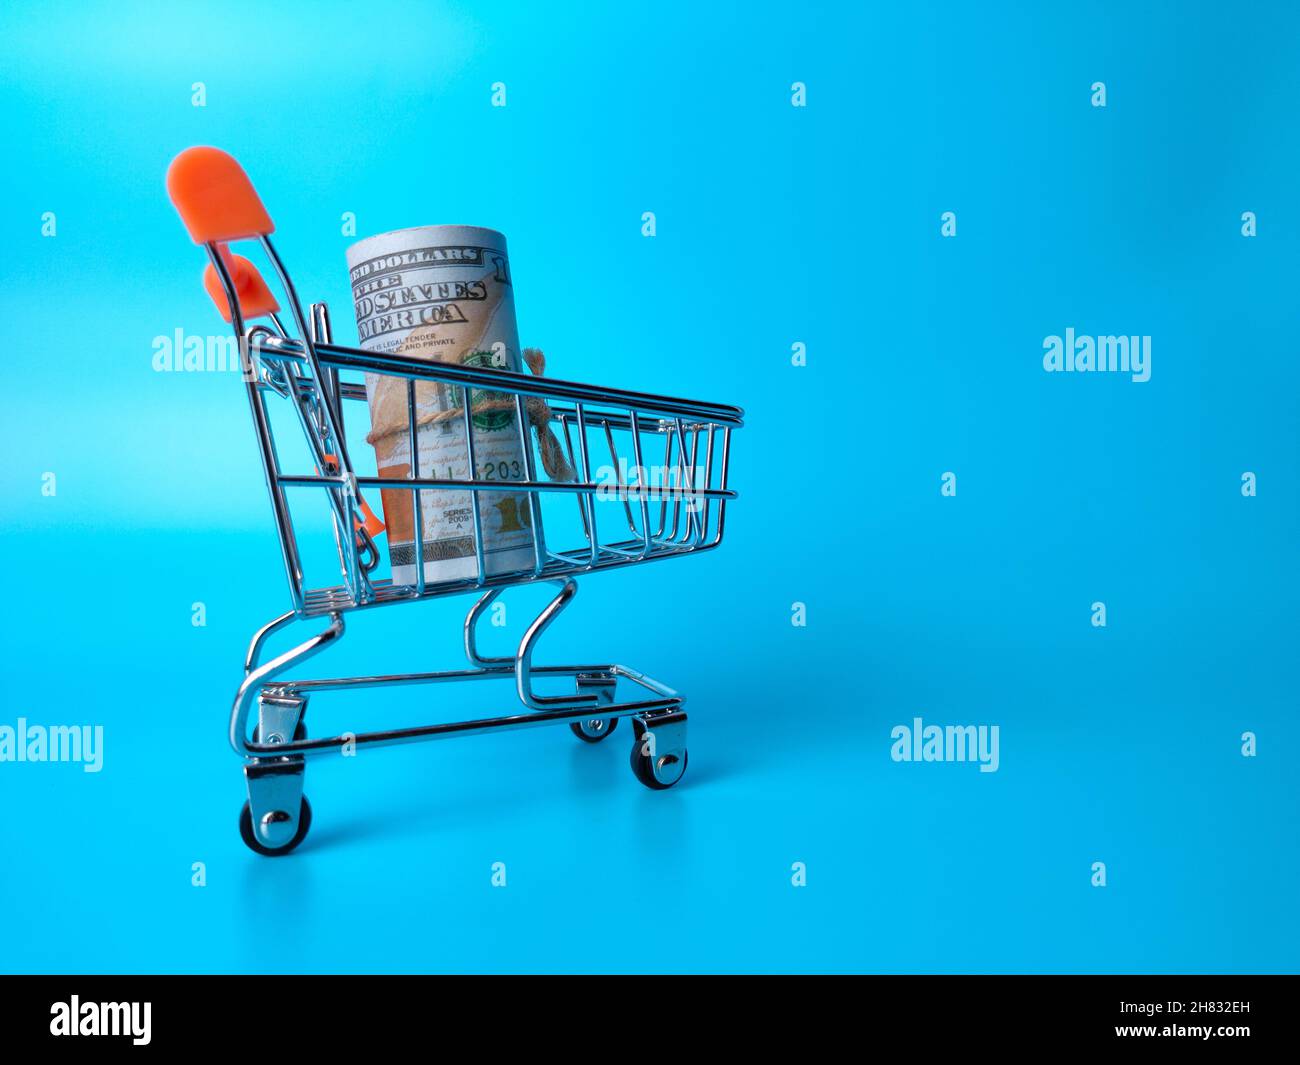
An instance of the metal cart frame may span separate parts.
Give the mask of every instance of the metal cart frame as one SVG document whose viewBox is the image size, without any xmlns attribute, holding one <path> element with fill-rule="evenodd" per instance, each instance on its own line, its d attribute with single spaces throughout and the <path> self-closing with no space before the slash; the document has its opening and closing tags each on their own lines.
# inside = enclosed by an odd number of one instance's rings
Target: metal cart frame
<svg viewBox="0 0 1300 1065">
<path fill-rule="evenodd" d="M 731 432 L 744 424 L 740 408 L 587 385 L 501 370 L 431 362 L 334 345 L 324 303 L 305 311 L 270 236 L 270 221 L 238 164 L 213 148 L 182 152 L 171 171 L 193 153 L 217 153 L 202 160 L 205 191 L 216 183 L 217 197 L 251 197 L 262 217 L 240 201 L 255 222 L 207 224 L 202 212 L 168 184 L 191 234 L 205 248 L 239 347 L 243 376 L 293 607 L 260 627 L 250 641 L 229 721 L 229 743 L 244 761 L 248 798 L 240 817 L 241 835 L 252 849 L 267 856 L 289 853 L 307 835 L 312 813 L 303 792 L 306 760 L 323 754 L 562 723 L 588 743 L 606 739 L 621 718 L 631 718 L 634 733 L 630 764 L 639 781 L 655 790 L 677 784 L 687 766 L 687 721 L 683 697 L 665 684 L 621 664 L 537 665 L 533 659 L 538 640 L 575 595 L 580 574 L 709 551 L 723 541 L 726 502 L 737 497 L 727 483 Z M 410 478 L 358 476 L 345 440 L 345 404 L 366 399 L 365 384 L 346 379 L 355 374 L 384 374 L 406 380 L 408 432 L 416 434 L 416 382 L 427 381 L 462 390 L 470 480 L 422 477 L 414 446 Z M 508 482 L 511 490 L 529 496 L 530 515 L 540 515 L 539 496 L 559 494 L 574 499 L 584 539 L 577 546 L 553 552 L 535 525 L 533 565 L 524 571 L 492 576 L 484 562 L 479 493 L 502 491 L 502 481 L 477 478 L 471 410 L 476 388 L 513 399 L 527 467 L 525 480 Z M 473 592 L 478 594 L 463 623 L 463 642 L 468 668 L 447 671 L 294 680 L 288 672 L 341 640 L 349 611 Z M 476 576 L 462 580 L 426 582 L 422 563 L 411 585 L 371 578 L 381 554 L 358 514 L 363 491 L 411 491 L 417 545 L 422 540 L 421 492 L 468 490 L 474 509 Z M 303 718 L 310 697 L 319 692 L 511 678 L 519 706 L 503 716 L 308 739 Z M 484 656 L 476 644 L 477 622 L 505 588 L 540 582 L 555 584 L 557 593 L 528 626 L 513 656 Z M 287 491 L 304 487 L 325 493 L 331 512 L 341 582 L 329 586 L 309 587 Z M 543 400 L 576 479 L 561 482 L 542 476 L 532 442 L 526 399 Z M 225 246 L 233 239 L 255 239 L 280 282 L 297 334 L 290 336 L 273 301 L 259 300 L 246 261 L 233 259 Z M 291 408 L 317 468 L 299 473 L 283 469 L 276 442 L 271 403 Z M 326 619 L 322 631 L 264 662 L 267 639 L 298 620 Z M 680 473 L 674 486 L 652 490 L 641 473 L 648 455 L 662 456 L 662 470 Z M 619 472 L 617 484 L 596 480 L 593 437 Z M 572 694 L 540 695 L 535 682 L 568 678 Z M 244 302 L 272 324 L 247 326 Z M 619 699 L 621 682 L 632 698 Z"/>
</svg>

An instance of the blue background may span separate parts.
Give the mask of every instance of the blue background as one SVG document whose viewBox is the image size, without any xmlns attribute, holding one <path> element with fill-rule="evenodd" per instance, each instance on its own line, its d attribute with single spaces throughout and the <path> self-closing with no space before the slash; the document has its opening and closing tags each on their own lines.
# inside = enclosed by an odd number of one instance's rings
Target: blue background
<svg viewBox="0 0 1300 1065">
<path fill-rule="evenodd" d="M 3 400 L 4 681 L 0 720 L 105 726 L 105 770 L 0 763 L 0 969 L 7 971 L 1295 971 L 1298 938 L 1295 655 L 1298 377 L 1294 345 L 1300 12 L 1288 4 L 917 5 L 423 4 L 7 4 L 0 18 Z M 539 660 L 623 660 L 689 696 L 692 765 L 681 787 L 651 794 L 627 772 L 627 731 L 594 749 L 550 728 L 312 762 L 306 783 L 317 821 L 301 851 L 282 862 L 256 858 L 235 831 L 244 783 L 224 736 L 247 636 L 289 605 L 241 384 L 232 375 L 153 372 L 154 337 L 222 331 L 198 283 L 201 262 L 163 193 L 168 160 L 194 142 L 221 145 L 242 160 L 276 221 L 280 247 L 304 297 L 330 301 L 340 341 L 353 342 L 340 216 L 355 211 L 358 236 L 435 221 L 482 223 L 509 235 L 523 341 L 545 347 L 555 376 L 743 405 L 727 543 L 712 555 L 592 577 L 546 639 Z M 320 673 L 456 667 L 465 599 L 358 616 Z M 508 691 L 437 688 L 313 703 L 314 732 L 508 709 Z M 1153 379 L 1044 374 L 1041 341 L 1066 331 L 1152 335 Z M 913 720 L 1000 725 L 1001 768 L 892 762 L 889 731 Z M 538 595 L 522 591 L 507 634 L 516 637 Z M 958 237 L 940 238 L 942 211 L 957 212 Z M 807 82 L 807 108 L 790 106 L 791 82 Z M 1242 238 L 1241 212 L 1258 213 L 1258 237 Z M 1241 756 L 1242 732 L 1258 734 L 1258 758 Z M 658 236 L 641 237 L 641 212 L 657 213 Z M 1258 497 L 1241 496 L 1242 472 L 1258 474 Z M 790 625 L 792 602 L 807 603 L 808 627 Z M 508 887 L 489 886 L 495 861 L 507 863 Z M 508 107 L 489 106 L 494 81 L 506 83 Z M 1093 601 L 1107 603 L 1108 627 L 1091 626 Z M 794 861 L 807 862 L 808 886 L 790 886 Z M 958 475 L 957 497 L 940 497 L 943 472 Z"/>
</svg>

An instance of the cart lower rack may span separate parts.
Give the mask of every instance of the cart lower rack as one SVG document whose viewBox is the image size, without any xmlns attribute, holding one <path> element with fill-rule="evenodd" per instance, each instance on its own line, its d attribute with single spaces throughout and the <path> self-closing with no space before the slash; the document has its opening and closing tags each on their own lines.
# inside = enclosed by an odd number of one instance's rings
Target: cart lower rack
<svg viewBox="0 0 1300 1065">
<path fill-rule="evenodd" d="M 638 780 L 654 790 L 674 786 L 687 768 L 687 719 L 681 695 L 653 678 L 620 664 L 538 665 L 532 659 L 540 637 L 575 595 L 578 575 L 711 550 L 722 542 L 726 503 L 737 495 L 727 484 L 731 432 L 744 424 L 739 408 L 567 382 L 533 375 L 351 349 L 331 343 L 328 310 L 318 302 L 305 312 L 269 236 L 274 227 L 238 163 L 215 148 L 191 148 L 177 157 L 168 173 L 169 191 L 192 237 L 208 251 L 207 288 L 234 331 L 293 606 L 253 634 L 230 718 L 229 743 L 243 759 L 248 796 L 240 817 L 241 836 L 260 855 L 286 855 L 306 837 L 312 817 L 303 789 L 306 760 L 324 754 L 565 722 L 586 743 L 603 742 L 624 717 L 632 721 L 631 766 Z M 349 611 L 466 593 L 477 594 L 463 625 L 466 668 L 447 671 L 295 680 L 290 671 L 342 639 Z M 416 446 L 409 478 L 357 473 L 346 442 L 347 407 L 367 397 L 366 383 L 384 377 L 404 382 L 411 441 L 417 439 L 416 385 L 430 381 L 460 396 L 469 453 L 468 478 L 421 476 Z M 464 721 L 308 738 L 304 712 L 315 693 L 476 681 L 513 681 L 514 705 L 509 713 Z M 417 545 L 422 544 L 422 498 L 428 492 L 468 492 L 475 528 L 475 573 L 463 579 L 430 581 L 419 563 L 409 583 L 376 576 L 382 561 L 364 495 L 375 492 L 409 494 Z M 472 409 L 483 394 L 513 409 L 526 466 L 517 480 L 487 479 L 475 465 Z M 478 622 L 506 588 L 535 583 L 552 584 L 556 594 L 529 625 L 512 656 L 485 656 L 477 646 Z M 517 498 L 533 529 L 532 564 L 496 574 L 485 560 L 480 518 L 485 493 L 500 496 L 504 489 Z M 312 546 L 291 497 L 306 495 L 326 513 L 335 579 L 317 584 L 306 575 Z M 226 248 L 235 240 L 256 240 L 278 279 L 297 330 L 293 336 L 280 319 L 278 303 L 254 266 Z M 529 426 L 550 434 L 572 476 L 553 478 L 540 469 Z M 297 620 L 314 620 L 323 627 L 303 643 L 267 659 L 267 640 Z M 276 425 L 292 423 L 301 467 L 294 469 Z M 537 687 L 559 684 L 569 691 L 543 695 Z"/>
</svg>

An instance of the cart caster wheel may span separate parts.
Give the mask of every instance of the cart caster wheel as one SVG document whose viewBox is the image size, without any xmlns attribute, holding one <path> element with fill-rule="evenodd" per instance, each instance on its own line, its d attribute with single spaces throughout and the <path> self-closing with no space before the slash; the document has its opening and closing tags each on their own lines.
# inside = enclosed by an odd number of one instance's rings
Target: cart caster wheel
<svg viewBox="0 0 1300 1065">
<path fill-rule="evenodd" d="M 683 776 L 688 764 L 688 752 L 683 748 L 680 753 L 680 759 L 675 753 L 652 758 L 642 753 L 642 737 L 638 736 L 632 747 L 630 761 L 633 773 L 642 784 L 653 790 L 665 790 L 676 784 Z"/>
<path fill-rule="evenodd" d="M 600 742 L 610 735 L 617 727 L 619 718 L 592 718 L 570 723 L 570 728 L 574 735 L 585 742 L 594 744 Z"/>
<path fill-rule="evenodd" d="M 306 722 L 300 719 L 294 731 L 293 738 L 293 742 L 298 742 L 307 738 Z M 260 737 L 260 725 L 255 725 L 252 737 L 252 742 L 256 744 L 261 742 Z"/>
<path fill-rule="evenodd" d="M 240 834 L 246 845 L 256 853 L 266 856 L 282 856 L 294 850 L 306 836 L 311 826 L 312 817 L 310 804 L 304 795 L 301 800 L 300 814 L 296 834 L 284 845 L 277 848 L 268 847 L 257 838 L 253 828 L 251 811 L 249 803 L 245 802 L 241 811 L 239 823 Z"/>
</svg>

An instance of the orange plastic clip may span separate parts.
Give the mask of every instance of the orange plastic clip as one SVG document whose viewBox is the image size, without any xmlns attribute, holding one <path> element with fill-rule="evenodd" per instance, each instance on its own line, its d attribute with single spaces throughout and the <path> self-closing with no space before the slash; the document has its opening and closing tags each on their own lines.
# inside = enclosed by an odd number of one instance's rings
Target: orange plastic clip
<svg viewBox="0 0 1300 1065">
<path fill-rule="evenodd" d="M 166 178 L 167 191 L 194 243 L 224 242 L 271 234 L 274 230 L 274 225 L 247 176 L 236 160 L 225 152 L 213 147 L 195 146 L 182 151 L 171 163 Z"/>
<path fill-rule="evenodd" d="M 358 496 L 359 507 L 363 520 L 358 522 L 373 539 L 385 530 L 384 522 L 375 515 L 364 499 Z"/>
<path fill-rule="evenodd" d="M 369 534 L 372 539 L 376 537 L 385 530 L 385 523 L 377 517 L 358 492 L 358 508 L 360 512 L 360 517 L 354 517 L 354 522 L 357 528 L 363 528 Z M 325 459 L 337 469 L 338 460 L 335 454 L 326 454 Z"/>
<path fill-rule="evenodd" d="M 219 245 L 218 251 L 230 274 L 235 286 L 241 313 L 245 320 L 278 312 L 279 306 L 273 294 L 254 265 L 246 258 L 231 253 L 224 245 Z M 232 322 L 231 312 L 222 283 L 212 263 L 208 263 L 203 274 L 204 287 L 225 321 Z"/>
</svg>

